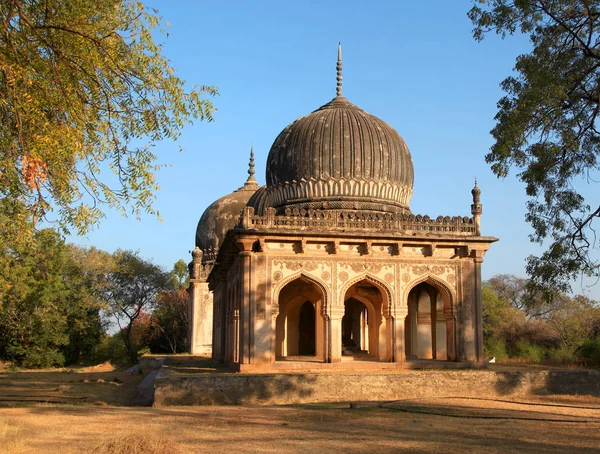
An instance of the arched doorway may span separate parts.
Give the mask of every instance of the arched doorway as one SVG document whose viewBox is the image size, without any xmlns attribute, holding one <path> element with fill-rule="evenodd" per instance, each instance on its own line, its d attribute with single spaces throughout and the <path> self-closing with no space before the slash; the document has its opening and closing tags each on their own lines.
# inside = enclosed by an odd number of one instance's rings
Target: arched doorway
<svg viewBox="0 0 600 454">
<path fill-rule="evenodd" d="M 344 315 L 342 319 L 342 356 L 350 356 L 368 354 L 369 350 L 369 328 L 368 324 L 369 322 L 368 311 L 365 304 L 352 297 L 345 301 L 344 305 L 345 307 Z"/>
<path fill-rule="evenodd" d="M 410 290 L 408 297 L 408 314 L 405 320 L 405 353 L 407 359 L 421 359 L 454 360 L 454 318 L 451 308 L 450 297 L 446 291 L 428 282 L 422 282 Z"/>
<path fill-rule="evenodd" d="M 308 278 L 302 276 L 284 285 L 279 294 L 278 302 L 279 308 L 279 313 L 276 318 L 275 355 L 277 360 L 312 357 L 321 360 L 325 360 L 325 343 L 324 339 L 325 327 L 322 311 L 325 297 L 322 289 Z"/>
<path fill-rule="evenodd" d="M 316 353 L 316 316 L 313 302 L 307 301 L 300 307 L 299 318 L 299 327 L 298 354 L 301 356 L 314 356 Z"/>
<path fill-rule="evenodd" d="M 387 361 L 391 360 L 391 331 L 388 326 L 390 320 L 383 315 L 388 309 L 389 305 L 387 293 L 372 281 L 366 278 L 351 285 L 346 292 L 344 298 L 344 315 L 342 319 L 342 355 L 347 356 L 352 356 L 357 359 L 368 359 Z"/>
</svg>

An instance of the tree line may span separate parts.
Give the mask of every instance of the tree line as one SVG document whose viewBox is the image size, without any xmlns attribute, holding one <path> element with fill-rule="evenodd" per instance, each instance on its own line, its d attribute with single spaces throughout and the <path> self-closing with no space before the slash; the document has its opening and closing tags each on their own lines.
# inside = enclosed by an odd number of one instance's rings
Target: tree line
<svg viewBox="0 0 600 454">
<path fill-rule="evenodd" d="M 484 347 L 486 354 L 500 361 L 520 361 L 530 363 L 546 363 L 560 365 L 578 364 L 596 366 L 600 365 L 600 303 L 582 295 L 570 296 L 556 290 L 549 299 L 547 292 L 532 294 L 527 280 L 511 275 L 502 274 L 494 276 L 483 284 L 482 293 L 483 315 Z"/>
<path fill-rule="evenodd" d="M 178 353 L 186 350 L 187 321 L 187 266 L 182 259 L 169 272 L 133 251 L 119 250 L 111 254 L 93 247 L 86 248 L 66 243 L 59 233 L 52 229 L 43 229 L 28 237 L 18 236 L 11 241 L 0 243 L 0 360 L 24 367 L 43 367 L 97 363 L 110 360 L 115 363 L 135 363 L 140 354 L 151 351 L 155 353 Z M 0 230 L 6 231 L 11 223 L 0 221 Z"/>
</svg>

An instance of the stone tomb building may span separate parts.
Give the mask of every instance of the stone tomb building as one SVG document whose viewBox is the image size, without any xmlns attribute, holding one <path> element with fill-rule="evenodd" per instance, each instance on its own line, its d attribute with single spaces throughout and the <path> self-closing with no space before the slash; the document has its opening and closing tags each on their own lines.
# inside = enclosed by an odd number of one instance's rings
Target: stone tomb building
<svg viewBox="0 0 600 454">
<path fill-rule="evenodd" d="M 401 363 L 415 359 L 480 363 L 483 359 L 481 288 L 481 265 L 485 253 L 496 238 L 480 236 L 480 191 L 475 184 L 472 194 L 471 217 L 431 217 L 411 214 L 409 205 L 413 190 L 413 162 L 405 141 L 390 125 L 350 103 L 341 93 L 341 48 L 338 52 L 337 96 L 322 107 L 290 124 L 277 136 L 268 156 L 265 186 L 259 187 L 254 177 L 254 162 L 252 153 L 248 180 L 240 189 L 214 202 L 201 217 L 196 234 L 196 247 L 191 264 L 190 331 L 191 353 L 211 354 L 214 359 L 232 364 L 239 370 L 273 367 L 281 361 L 298 361 L 294 368 L 314 367 L 314 362 L 330 363 L 367 361 Z"/>
</svg>

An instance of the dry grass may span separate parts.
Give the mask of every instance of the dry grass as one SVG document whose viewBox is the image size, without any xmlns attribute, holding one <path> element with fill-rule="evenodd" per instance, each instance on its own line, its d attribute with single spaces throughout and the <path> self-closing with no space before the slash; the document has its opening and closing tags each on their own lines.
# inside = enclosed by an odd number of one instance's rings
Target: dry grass
<svg viewBox="0 0 600 454">
<path fill-rule="evenodd" d="M 105 441 L 100 442 L 92 451 L 96 454 L 179 454 L 181 451 L 166 438 L 155 434 L 146 434 L 132 433 L 117 436 Z"/>
<path fill-rule="evenodd" d="M 0 447 L 7 452 L 20 452 L 24 450 L 24 445 L 20 432 L 18 425 L 12 421 L 5 418 L 0 418 Z"/>
<path fill-rule="evenodd" d="M 21 439 L 23 445 L 1 451 L 11 453 L 38 452 L 67 454 L 85 452 L 122 452 L 173 453 L 182 452 L 239 453 L 248 452 L 271 453 L 308 451 L 334 453 L 383 452 L 435 452 L 466 453 L 528 452 L 543 453 L 575 452 L 579 454 L 597 452 L 600 445 L 600 399 L 570 396 L 554 400 L 548 396 L 518 403 L 453 399 L 421 400 L 417 402 L 405 402 L 402 406 L 437 410 L 437 415 L 374 406 L 361 406 L 351 410 L 348 404 L 330 404 L 277 407 L 201 407 L 144 408 L 76 406 L 53 406 L 0 409 L 0 420 L 8 421 L 11 432 Z M 577 422 L 561 422 L 556 420 L 572 419 Z"/>
</svg>

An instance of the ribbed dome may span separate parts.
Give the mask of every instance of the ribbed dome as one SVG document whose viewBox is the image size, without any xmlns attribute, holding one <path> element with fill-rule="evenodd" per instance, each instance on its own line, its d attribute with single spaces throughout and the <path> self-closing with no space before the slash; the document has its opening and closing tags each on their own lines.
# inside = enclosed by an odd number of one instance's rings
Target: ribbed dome
<svg viewBox="0 0 600 454">
<path fill-rule="evenodd" d="M 238 221 L 242 211 L 251 197 L 259 188 L 258 184 L 254 180 L 247 182 L 240 188 L 232 193 L 221 198 L 212 203 L 203 213 L 197 226 L 195 243 L 197 247 L 204 251 L 211 249 L 218 249 L 222 243 L 228 231 L 235 227 Z"/>
<path fill-rule="evenodd" d="M 297 120 L 284 129 L 275 140 L 268 157 L 266 176 L 269 199 L 274 207 L 339 208 L 396 212 L 408 212 L 413 189 L 414 173 L 412 160 L 407 145 L 399 134 L 385 122 L 352 104 L 345 98 L 338 96 L 314 112 Z"/>
</svg>

